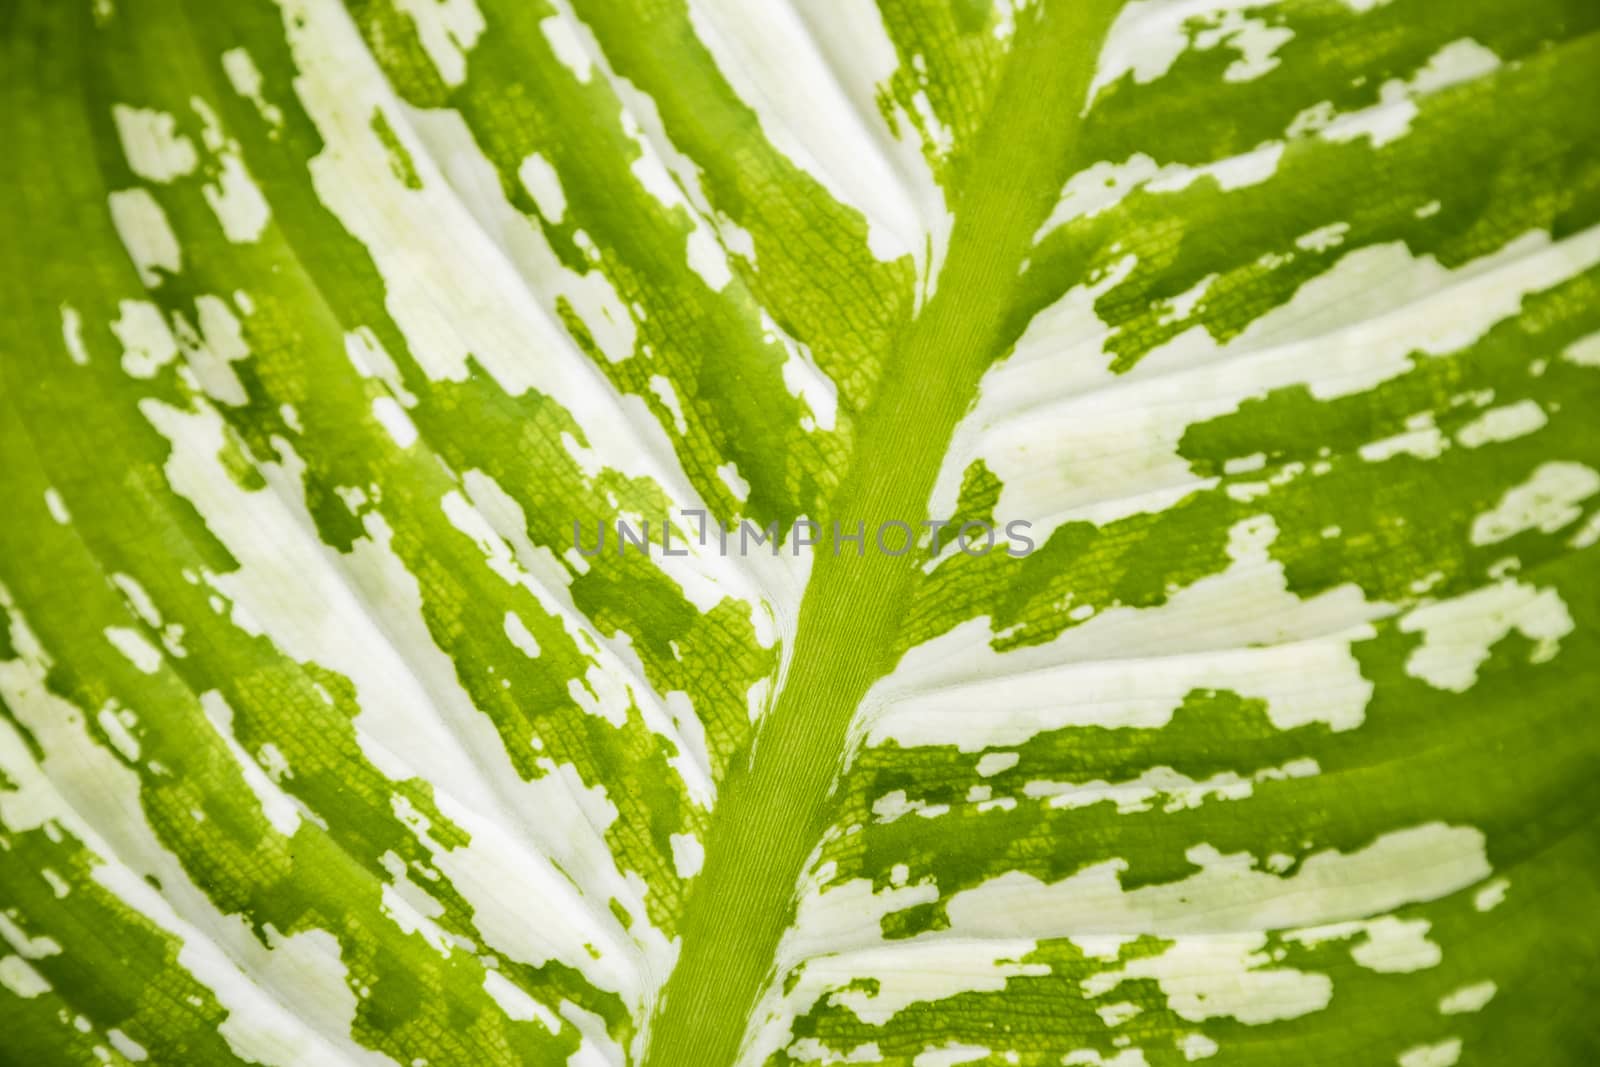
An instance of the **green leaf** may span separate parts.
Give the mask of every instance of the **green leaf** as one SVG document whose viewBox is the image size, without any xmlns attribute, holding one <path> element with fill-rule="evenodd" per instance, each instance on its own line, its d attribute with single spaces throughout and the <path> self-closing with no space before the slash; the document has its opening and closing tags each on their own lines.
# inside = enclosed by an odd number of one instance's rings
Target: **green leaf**
<svg viewBox="0 0 1600 1067">
<path fill-rule="evenodd" d="M 327 1065 L 1107 1064 L 1588 1064 L 1600 1051 L 1590 1003 L 1600 991 L 1600 731 L 1592 716 L 1600 639 L 1600 433 L 1600 9 L 1590 0 L 959 0 L 953 3 L 736 0 L 16 0 L 0 9 L 0 286 L 0 1062 Z"/>
</svg>

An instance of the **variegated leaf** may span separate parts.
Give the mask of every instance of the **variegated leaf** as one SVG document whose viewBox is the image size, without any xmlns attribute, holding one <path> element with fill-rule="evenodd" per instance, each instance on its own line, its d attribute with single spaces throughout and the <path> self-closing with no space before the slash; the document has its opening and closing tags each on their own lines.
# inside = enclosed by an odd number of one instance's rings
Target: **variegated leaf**
<svg viewBox="0 0 1600 1067">
<path fill-rule="evenodd" d="M 4 7 L 0 285 L 0 1062 L 22 1064 L 785 1065 L 1586 1064 L 1600 1051 L 1589 1002 L 1600 989 L 1600 728 L 1592 721 L 1599 649 L 1600 433 L 1600 8 L 1589 0 L 380 0 L 11 0 Z"/>
</svg>

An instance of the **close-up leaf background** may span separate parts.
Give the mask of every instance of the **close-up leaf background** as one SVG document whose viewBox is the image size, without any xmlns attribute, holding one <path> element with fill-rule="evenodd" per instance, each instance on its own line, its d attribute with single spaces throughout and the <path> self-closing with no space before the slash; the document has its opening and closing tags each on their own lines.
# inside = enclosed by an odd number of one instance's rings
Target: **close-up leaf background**
<svg viewBox="0 0 1600 1067">
<path fill-rule="evenodd" d="M 1600 1059 L 1600 427 L 1600 3 L 1574 0 L 0 0 L 0 1064 L 790 1067 L 797 1064 L 1582 1066 Z M 686 553 L 581 548 L 617 524 L 672 526 Z M 953 530 L 1023 522 L 1035 550 L 967 552 Z M 717 533 L 777 528 L 779 544 L 724 549 Z"/>
</svg>

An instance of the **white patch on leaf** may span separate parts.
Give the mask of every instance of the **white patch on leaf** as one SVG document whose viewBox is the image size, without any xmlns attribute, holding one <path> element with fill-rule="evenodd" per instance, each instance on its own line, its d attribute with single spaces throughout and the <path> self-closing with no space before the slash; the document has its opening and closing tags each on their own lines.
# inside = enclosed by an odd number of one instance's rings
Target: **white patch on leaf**
<svg viewBox="0 0 1600 1067">
<path fill-rule="evenodd" d="M 781 344 L 787 355 L 781 371 L 786 389 L 806 406 L 808 413 L 800 418 L 803 429 L 831 431 L 836 427 L 838 411 L 838 385 L 816 363 L 809 347 L 795 339 L 781 327 L 763 309 L 761 318 L 764 340 Z"/>
<path fill-rule="evenodd" d="M 1480 546 L 1499 543 L 1524 532 L 1535 530 L 1550 534 L 1576 521 L 1583 514 L 1579 504 L 1600 491 L 1600 473 L 1581 463 L 1558 461 L 1542 464 L 1522 483 L 1506 491 L 1497 505 L 1474 520 L 1471 532 L 1472 544 Z"/>
<path fill-rule="evenodd" d="M 1296 239 L 1295 244 L 1299 249 L 1318 253 L 1328 251 L 1342 244 L 1350 228 L 1348 223 L 1339 222 L 1320 227 Z"/>
<path fill-rule="evenodd" d="M 228 240 L 235 243 L 250 243 L 259 239 L 270 218 L 270 210 L 265 198 L 236 153 L 229 151 L 220 157 L 220 171 L 215 181 L 206 183 L 202 192 Z"/>
<path fill-rule="evenodd" d="M 1206 49 L 1229 42 L 1242 56 L 1224 75 L 1230 82 L 1255 78 L 1277 66 L 1271 54 L 1290 38 L 1287 30 L 1270 27 L 1260 20 L 1241 18 L 1239 12 L 1264 7 L 1262 0 L 1134 0 L 1122 7 L 1100 52 L 1098 65 L 1088 95 L 1092 101 L 1100 90 L 1130 74 L 1136 84 L 1147 84 L 1165 76 L 1183 53 L 1192 47 Z M 1198 30 L 1191 38 L 1190 26 Z"/>
<path fill-rule="evenodd" d="M 1416 99 L 1492 72 L 1502 63 L 1496 54 L 1469 37 L 1445 45 L 1409 80 L 1393 79 L 1381 85 L 1379 102 L 1367 108 L 1341 115 L 1318 118 L 1307 116 L 1296 118 L 1299 125 L 1320 128 L 1320 136 L 1329 141 L 1346 142 L 1365 136 L 1374 148 L 1380 148 L 1406 135 L 1420 111 Z"/>
<path fill-rule="evenodd" d="M 1363 967 L 1382 973 L 1406 973 L 1435 966 L 1442 960 L 1442 952 L 1438 945 L 1425 937 L 1431 925 L 1423 919 L 1403 920 L 1386 915 L 1365 925 L 1366 940 L 1351 948 L 1352 958 Z"/>
<path fill-rule="evenodd" d="M 1492 647 L 1514 629 L 1535 643 L 1533 662 L 1547 661 L 1559 651 L 1559 641 L 1573 630 L 1574 623 L 1559 593 L 1553 589 L 1540 589 L 1509 579 L 1448 600 L 1422 606 L 1406 614 L 1398 623 L 1403 633 L 1422 633 L 1422 643 L 1407 657 L 1406 672 L 1437 689 L 1464 693 L 1476 682 L 1478 669 L 1488 658 Z"/>
<path fill-rule="evenodd" d="M 671 380 L 663 375 L 653 375 L 649 380 L 648 385 L 651 391 L 667 409 L 672 418 L 674 427 L 679 435 L 685 435 L 688 429 L 683 409 Z"/>
<path fill-rule="evenodd" d="M 263 120 L 276 132 L 282 127 L 284 119 L 281 109 L 266 101 L 262 93 L 263 77 L 249 52 L 244 47 L 236 47 L 223 52 L 221 58 L 224 71 L 235 92 L 252 103 Z"/>
<path fill-rule="evenodd" d="M 983 754 L 976 766 L 976 773 L 981 777 L 990 777 L 1009 769 L 1017 764 L 1020 758 L 1019 754 L 1015 752 L 992 752 Z"/>
<path fill-rule="evenodd" d="M 850 124 L 853 144 L 837 140 L 828 157 L 836 168 L 842 159 L 846 174 L 855 176 L 858 205 L 868 219 L 868 248 L 882 261 L 909 252 L 917 266 L 920 301 L 930 298 L 946 254 L 954 217 L 928 160 L 932 145 L 925 144 L 903 105 L 883 92 L 900 69 L 900 56 L 876 4 L 862 3 L 830 6 L 798 5 L 793 9 L 805 25 L 798 30 L 813 40 L 829 76 L 845 95 L 832 120 Z M 887 102 L 893 116 L 886 120 L 880 102 Z"/>
<path fill-rule="evenodd" d="M 177 132 L 176 119 L 169 113 L 157 110 L 132 107 L 118 103 L 111 109 L 125 157 L 134 173 L 148 181 L 166 183 L 193 172 L 198 162 L 198 156 L 193 143 L 188 137 Z"/>
<path fill-rule="evenodd" d="M 1490 409 L 1458 432 L 1456 439 L 1466 447 L 1475 448 L 1487 444 L 1512 440 L 1535 432 L 1549 423 L 1543 409 L 1535 400 L 1525 399 L 1512 404 Z"/>
<path fill-rule="evenodd" d="M 148 190 L 141 188 L 114 191 L 109 196 L 109 205 L 114 227 L 145 285 L 151 287 L 158 286 L 163 279 L 160 271 L 175 274 L 181 270 L 181 250 L 176 236 L 163 210 Z"/>
<path fill-rule="evenodd" d="M 260 804 L 263 815 L 276 831 L 286 837 L 292 837 L 301 825 L 300 813 L 295 803 L 249 755 L 237 738 L 233 728 L 234 713 L 219 690 L 212 689 L 201 694 L 200 702 L 206 716 L 233 757 L 236 765 L 244 780 Z"/>
<path fill-rule="evenodd" d="M 1361 939 L 1351 947 L 1351 958 L 1361 966 L 1379 973 L 1406 973 L 1435 966 L 1443 959 L 1440 947 L 1426 938 L 1431 923 L 1422 919 L 1402 920 L 1390 914 L 1369 920 L 1356 920 L 1300 929 L 1286 933 L 1285 939 L 1309 946 L 1315 946 L 1327 941 L 1348 939 L 1360 935 Z"/>
<path fill-rule="evenodd" d="M 405 389 L 399 369 L 381 342 L 370 328 L 363 326 L 344 334 L 346 355 L 362 378 L 374 378 L 383 382 L 403 406 L 410 407 L 417 403 L 416 397 Z"/>
<path fill-rule="evenodd" d="M 1400 1067 L 1453 1067 L 1457 1062 L 1463 1045 L 1459 1038 L 1451 1038 L 1444 1041 L 1432 1044 L 1415 1046 L 1400 1054 L 1396 1060 Z"/>
<path fill-rule="evenodd" d="M 1079 783 L 1037 780 L 1028 782 L 1023 791 L 1026 796 L 1047 800 L 1050 807 L 1056 809 L 1079 808 L 1103 802 L 1113 802 L 1120 815 L 1154 810 L 1156 799 L 1161 801 L 1160 810 L 1170 813 L 1194 808 L 1211 799 L 1236 800 L 1252 796 L 1256 783 L 1313 776 L 1321 772 L 1314 758 L 1302 757 L 1278 767 L 1265 768 L 1247 777 L 1233 771 L 1218 772 L 1202 780 L 1196 780 L 1167 766 L 1151 767 L 1132 779 L 1113 782 L 1098 780 Z"/>
<path fill-rule="evenodd" d="M 148 301 L 123 300 L 119 302 L 119 316 L 110 326 L 123 348 L 121 363 L 124 372 L 134 378 L 151 379 L 177 357 L 179 350 L 159 307 Z"/>
<path fill-rule="evenodd" d="M 52 486 L 45 491 L 44 496 L 46 507 L 53 521 L 61 525 L 68 525 L 71 521 L 71 516 L 60 493 Z"/>
<path fill-rule="evenodd" d="M 525 157 L 518 168 L 518 176 L 524 188 L 533 199 L 540 214 L 553 225 L 559 225 L 565 217 L 566 199 L 556 170 L 541 154 L 534 152 Z"/>
<path fill-rule="evenodd" d="M 19 998 L 32 999 L 50 991 L 52 987 L 47 980 L 24 959 L 16 955 L 7 955 L 0 959 L 0 986 Z"/>
<path fill-rule="evenodd" d="M 105 637 L 131 663 L 140 671 L 147 674 L 153 674 L 159 669 L 162 659 L 160 651 L 138 631 L 129 627 L 118 627 L 114 626 L 105 628 Z"/>
<path fill-rule="evenodd" d="M 687 879 L 692 878 L 702 870 L 705 857 L 705 850 L 699 839 L 692 833 L 671 834 L 670 841 L 675 871 L 680 878 Z"/>
<path fill-rule="evenodd" d="M 881 143 L 875 143 L 871 120 L 853 104 L 834 71 L 850 68 L 831 65 L 824 50 L 830 42 L 808 33 L 805 16 L 780 0 L 706 0 L 688 6 L 695 32 L 736 94 L 754 112 L 764 135 L 773 148 L 823 186 L 836 201 L 860 212 L 868 226 L 868 247 L 879 260 L 893 260 L 919 251 L 925 239 L 923 227 Z M 841 10 L 834 10 L 829 19 L 845 16 Z"/>
<path fill-rule="evenodd" d="M 559 1033 L 562 1027 L 559 1017 L 535 1000 L 510 980 L 496 970 L 486 969 L 483 984 L 484 989 L 507 1016 L 511 1019 L 524 1022 L 537 1020 L 552 1034 Z"/>
<path fill-rule="evenodd" d="M 417 429 L 407 413 L 392 396 L 379 396 L 372 401 L 372 413 L 398 447 L 403 449 L 410 448 L 418 439 Z"/>
<path fill-rule="evenodd" d="M 1268 551 L 1278 532 L 1270 516 L 1259 516 L 1238 523 L 1229 531 L 1230 568 L 1173 592 L 1163 606 L 1145 609 L 1112 606 L 1046 644 L 995 652 L 990 619 L 978 617 L 906 653 L 894 672 L 874 685 L 863 702 L 860 721 L 871 745 L 892 739 L 902 745 L 955 744 L 965 752 L 1018 745 L 1041 732 L 1071 726 L 1151 729 L 1165 724 L 1194 689 L 1226 690 L 1265 700 L 1267 716 L 1281 730 L 1321 721 L 1340 731 L 1360 725 L 1373 688 L 1350 651 L 1351 643 L 1374 635 L 1370 623 L 1393 612 L 1387 604 L 1367 602 L 1358 587 L 1347 584 L 1306 600 L 1289 591 L 1282 566 Z M 980 702 L 986 714 L 972 713 Z"/>
<path fill-rule="evenodd" d="M 1238 336 L 1220 345 L 1199 325 L 1150 352 L 1131 370 L 1119 376 L 1106 369 L 1109 331 L 1094 312 L 1094 302 L 1137 267 L 1131 256 L 1088 285 L 1077 287 L 1034 318 L 1008 358 L 985 373 L 977 403 L 958 426 L 929 506 L 931 514 L 953 513 L 964 470 L 980 457 L 1003 485 L 994 513 L 1030 519 L 1036 538 L 1075 518 L 1102 523 L 1163 508 L 1211 482 L 1195 475 L 1179 446 L 1188 427 L 1238 410 L 1241 404 L 1275 390 L 1304 384 L 1319 401 L 1366 391 L 1413 368 L 1420 360 L 1461 350 L 1520 309 L 1525 295 L 1549 289 L 1600 261 L 1599 226 L 1553 243 L 1544 233 L 1528 233 L 1491 255 L 1450 271 L 1430 256 L 1415 257 L 1400 243 L 1360 248 L 1299 289 L 1291 301 L 1257 319 Z"/>
<path fill-rule="evenodd" d="M 736 500 L 742 503 L 748 500 L 751 487 L 749 483 L 741 476 L 736 465 L 730 462 L 719 466 L 716 470 L 717 475 L 727 487 Z"/>
<path fill-rule="evenodd" d="M 1497 984 L 1490 979 L 1456 989 L 1439 1001 L 1439 1013 L 1448 1015 L 1479 1012 L 1497 993 Z"/>
<path fill-rule="evenodd" d="M 536 639 L 519 616 L 513 611 L 508 610 L 505 615 L 504 626 L 507 637 L 516 648 L 530 658 L 540 657 L 541 649 Z"/>
<path fill-rule="evenodd" d="M 62 302 L 60 309 L 63 340 L 70 358 L 75 365 L 86 366 L 89 360 L 82 333 L 83 325 L 80 313 L 70 305 Z"/>
<path fill-rule="evenodd" d="M 411 17 L 421 44 L 444 83 L 451 88 L 459 87 L 466 79 L 467 56 L 485 29 L 485 21 L 473 0 L 394 0 L 394 7 Z"/>
<path fill-rule="evenodd" d="M 1246 933 L 1181 938 L 1161 954 L 1132 960 L 1117 969 L 1092 975 L 1083 984 L 1089 996 L 1101 996 L 1128 979 L 1153 979 L 1158 983 L 1171 1011 L 1191 1023 L 1227 1016 L 1249 1025 L 1294 1018 L 1323 1009 L 1331 1001 L 1332 983 L 1327 976 L 1286 967 L 1273 967 L 1266 951 L 1266 934 Z"/>
<path fill-rule="evenodd" d="M 592 77 L 593 61 L 573 25 L 566 16 L 559 14 L 546 17 L 539 22 L 540 30 L 558 61 L 572 72 L 580 83 L 588 84 Z"/>
<path fill-rule="evenodd" d="M 1293 38 L 1293 31 L 1283 26 L 1273 26 L 1262 18 L 1247 16 L 1236 10 L 1227 10 L 1214 25 L 1200 31 L 1194 38 L 1195 48 L 1205 50 L 1226 46 L 1237 52 L 1240 58 L 1224 70 L 1224 81 L 1243 82 L 1257 79 L 1277 68 L 1281 62 L 1274 53 Z"/>
<path fill-rule="evenodd" d="M 1489 875 L 1483 835 L 1478 829 L 1435 822 L 1385 834 L 1363 849 L 1348 853 L 1326 850 L 1307 857 L 1293 876 L 1282 876 L 1258 868 L 1250 852 L 1222 853 L 1208 844 L 1188 848 L 1185 858 L 1201 870 L 1177 881 L 1125 890 L 1120 881 L 1129 864 L 1123 859 L 1105 860 L 1051 884 L 1023 871 L 1010 871 L 949 897 L 945 905 L 951 927 L 940 936 L 960 937 L 1075 936 L 1102 933 L 1136 933 L 1181 940 L 1316 926 L 1391 911 L 1403 905 L 1438 899 Z"/>
<path fill-rule="evenodd" d="M 725 253 L 712 232 L 707 227 L 698 227 L 691 231 L 687 239 L 687 261 L 689 266 L 712 291 L 719 292 L 726 288 L 733 276 Z"/>
<path fill-rule="evenodd" d="M 1490 911 L 1502 903 L 1510 883 L 1504 878 L 1497 878 L 1480 889 L 1474 896 L 1473 903 L 1475 910 L 1482 912 Z"/>
<path fill-rule="evenodd" d="M 1600 333 L 1595 333 L 1571 344 L 1562 352 L 1562 358 L 1568 362 L 1578 366 L 1591 367 L 1600 367 Z"/>
</svg>

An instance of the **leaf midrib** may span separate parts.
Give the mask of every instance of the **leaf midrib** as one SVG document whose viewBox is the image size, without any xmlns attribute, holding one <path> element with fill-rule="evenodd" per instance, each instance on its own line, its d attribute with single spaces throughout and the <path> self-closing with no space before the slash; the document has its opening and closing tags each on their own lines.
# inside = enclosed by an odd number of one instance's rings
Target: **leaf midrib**
<svg viewBox="0 0 1600 1067">
<path fill-rule="evenodd" d="M 920 522 L 957 422 L 974 401 L 980 377 L 998 354 L 1016 278 L 1038 227 L 1053 207 L 1067 173 L 1101 42 L 1120 4 L 1115 0 L 1088 0 L 1045 12 L 1017 30 L 1016 45 L 975 149 L 936 292 L 887 357 L 881 392 L 859 418 L 854 459 L 823 519 L 824 533 L 799 613 L 788 677 L 748 750 L 736 757 L 720 792 L 707 836 L 705 864 L 692 890 L 681 924 L 682 953 L 655 1007 L 644 1060 L 648 1067 L 718 1067 L 735 1062 L 759 997 L 772 975 L 780 939 L 792 921 L 797 884 L 829 820 L 833 789 L 845 758 L 851 718 L 870 685 L 893 667 L 896 631 L 923 561 L 915 552 L 897 558 L 869 550 L 859 558 L 847 544 L 836 557 L 827 530 L 835 518 L 848 533 L 862 519 L 870 532 L 884 521 Z"/>
</svg>

